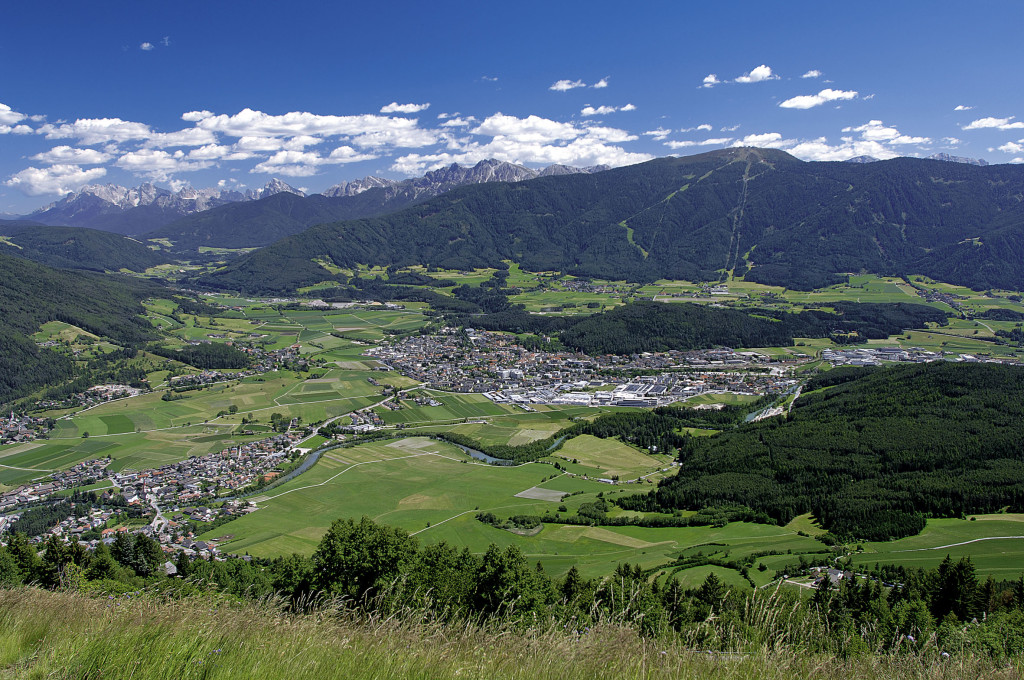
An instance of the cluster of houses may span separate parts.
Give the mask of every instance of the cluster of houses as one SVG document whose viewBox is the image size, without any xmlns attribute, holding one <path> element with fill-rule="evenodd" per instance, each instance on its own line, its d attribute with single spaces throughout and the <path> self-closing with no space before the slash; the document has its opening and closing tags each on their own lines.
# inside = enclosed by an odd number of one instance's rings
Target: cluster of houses
<svg viewBox="0 0 1024 680">
<path fill-rule="evenodd" d="M 124 471 L 111 477 L 129 503 L 136 501 L 173 505 L 198 503 L 216 498 L 220 491 L 242 489 L 262 480 L 269 481 L 275 476 L 275 472 L 292 454 L 292 447 L 300 435 L 293 433 L 285 433 L 251 443 L 227 448 L 219 452 L 166 465 L 159 468 L 140 471 Z"/>
<path fill-rule="evenodd" d="M 47 418 L 36 418 L 25 415 L 16 416 L 12 410 L 9 419 L 0 421 L 0 444 L 7 444 L 31 441 L 46 436 L 50 429 Z"/>
<path fill-rule="evenodd" d="M 92 484 L 108 476 L 107 466 L 112 462 L 110 458 L 90 460 L 78 463 L 68 470 L 53 473 L 48 479 L 30 482 L 0 494 L 0 513 L 8 512 L 16 508 L 44 500 L 56 492 Z"/>
<path fill-rule="evenodd" d="M 120 384 L 105 384 L 91 387 L 83 392 L 72 394 L 62 399 L 56 400 L 52 399 L 40 400 L 34 403 L 33 409 L 42 411 L 82 407 L 86 408 L 95 406 L 110 401 L 123 398 L 137 396 L 148 390 L 147 388 L 138 388 Z"/>
<path fill-rule="evenodd" d="M 349 413 L 346 417 L 350 419 L 350 424 L 338 427 L 340 430 L 354 433 L 367 432 L 383 427 L 385 424 L 378 414 L 369 409 L 365 409 Z"/>
<path fill-rule="evenodd" d="M 649 407 L 666 404 L 709 391 L 725 391 L 758 395 L 782 393 L 791 388 L 795 382 L 785 377 L 784 364 L 754 352 L 738 352 L 728 348 L 698 351 L 675 351 L 617 356 L 605 355 L 594 357 L 571 351 L 548 352 L 528 349 L 517 343 L 512 335 L 467 329 L 465 335 L 453 329 L 443 329 L 440 334 L 408 337 L 394 343 L 371 349 L 367 353 L 406 376 L 420 381 L 435 389 L 447 391 L 481 393 L 496 402 L 516 404 L 558 404 L 588 406 L 616 405 Z M 616 376 L 630 372 L 664 370 L 664 374 L 634 379 Z M 756 367 L 758 371 L 726 370 Z"/>
</svg>

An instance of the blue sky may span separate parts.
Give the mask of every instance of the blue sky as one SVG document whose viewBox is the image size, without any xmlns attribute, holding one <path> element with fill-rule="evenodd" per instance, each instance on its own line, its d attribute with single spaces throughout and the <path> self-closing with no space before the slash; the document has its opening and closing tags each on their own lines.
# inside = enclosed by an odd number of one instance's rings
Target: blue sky
<svg viewBox="0 0 1024 680">
<path fill-rule="evenodd" d="M 923 2 L 814 3 L 560 2 L 469 2 L 309 3 L 304 2 L 18 3 L 5 9 L 0 32 L 0 212 L 27 212 L 87 183 L 254 187 L 275 176 L 311 191 L 374 173 L 396 179 L 455 162 L 466 164 L 493 157 L 539 167 L 554 163 L 624 165 L 663 155 L 686 155 L 737 144 L 782 148 L 805 160 L 843 160 L 852 156 L 925 156 L 939 152 L 987 159 L 991 163 L 1024 162 L 1024 3 L 995 0 L 981 3 Z"/>
</svg>

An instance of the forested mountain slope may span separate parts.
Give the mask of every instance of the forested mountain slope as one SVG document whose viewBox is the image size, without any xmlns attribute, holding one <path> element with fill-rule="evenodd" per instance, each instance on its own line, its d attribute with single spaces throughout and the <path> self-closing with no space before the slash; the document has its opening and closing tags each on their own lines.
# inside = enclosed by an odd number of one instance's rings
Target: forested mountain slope
<svg viewBox="0 0 1024 680">
<path fill-rule="evenodd" d="M 318 225 L 241 259 L 202 280 L 205 285 L 257 292 L 279 292 L 333 277 L 312 260 L 323 259 L 339 266 L 428 264 L 451 268 L 493 266 L 505 258 L 534 271 L 556 270 L 605 278 L 717 280 L 725 270 L 758 282 L 807 289 L 837 282 L 842 272 L 915 273 L 974 287 L 1024 288 L 1024 183 L 1024 168 L 1007 165 L 983 167 L 908 158 L 866 164 L 802 162 L 782 151 L 740 148 L 681 158 L 667 158 L 593 174 L 546 177 L 515 183 L 496 183 L 463 187 L 416 206 L 382 217 Z"/>
<path fill-rule="evenodd" d="M 29 336 L 38 330 L 41 324 L 53 320 L 63 321 L 126 344 L 131 344 L 153 339 L 155 335 L 150 324 L 140 314 L 144 311 L 139 300 L 163 289 L 153 283 L 130 279 L 118 279 L 102 275 L 58 270 L 0 253 L 0 403 L 43 385 L 72 375 L 71 362 L 65 357 L 45 348 L 39 348 Z"/>
<path fill-rule="evenodd" d="M 124 269 L 141 272 L 149 268 L 169 261 L 167 257 L 134 239 L 111 232 L 77 227 L 30 225 L 18 229 L 7 240 L 10 244 L 1 252 L 35 261 L 52 267 L 104 271 L 117 271 Z"/>
<path fill-rule="evenodd" d="M 954 517 L 964 513 L 1024 509 L 1024 367 L 939 362 L 872 369 L 836 369 L 811 380 L 787 419 L 777 418 L 745 425 L 714 437 L 689 439 L 681 452 L 679 474 L 662 482 L 656 492 L 623 501 L 633 509 L 662 510 L 739 504 L 770 515 L 783 524 L 801 513 L 812 512 L 832 532 L 846 537 L 879 540 L 915 534 L 923 528 L 926 516 Z"/>
</svg>

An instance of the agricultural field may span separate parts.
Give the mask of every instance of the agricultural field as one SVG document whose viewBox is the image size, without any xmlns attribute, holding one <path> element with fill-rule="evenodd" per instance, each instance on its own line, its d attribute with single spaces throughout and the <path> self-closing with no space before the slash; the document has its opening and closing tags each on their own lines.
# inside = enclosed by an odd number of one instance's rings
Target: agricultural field
<svg viewBox="0 0 1024 680">
<path fill-rule="evenodd" d="M 980 574 L 1009 579 L 1017 578 L 1024 569 L 1024 514 L 1002 514 L 974 515 L 964 519 L 930 519 L 921 534 L 891 542 L 863 544 L 864 551 L 855 555 L 852 562 L 859 565 L 896 564 L 919 568 L 935 568 L 948 555 L 955 561 L 969 556 Z"/>
<path fill-rule="evenodd" d="M 498 515 L 558 513 L 562 493 L 577 493 L 563 502 L 571 511 L 603 494 L 633 493 L 651 488 L 649 484 L 613 486 L 560 474 L 549 465 L 534 463 L 514 467 L 490 466 L 471 460 L 453 445 L 424 438 L 410 438 L 327 451 L 310 472 L 255 499 L 261 509 L 203 536 L 208 539 L 230 534 L 234 537 L 221 545 L 224 551 L 270 557 L 295 553 L 310 554 L 331 523 L 337 518 L 367 516 L 374 520 L 403 528 L 425 542 L 446 541 L 482 554 L 489 544 L 516 545 L 533 560 L 541 561 L 550 574 L 560 575 L 574 565 L 587 577 L 608 574 L 618 563 L 636 563 L 651 569 L 670 564 L 683 550 L 729 551 L 733 559 L 764 550 L 820 551 L 821 544 L 789 528 L 740 523 L 719 527 L 696 527 L 657 529 L 634 527 L 593 527 L 547 524 L 534 536 L 520 535 L 476 521 L 477 512 L 492 512 Z"/>
<path fill-rule="evenodd" d="M 670 466 L 673 458 L 663 455 L 653 455 L 642 453 L 636 449 L 615 439 L 603 439 L 588 435 L 581 435 L 565 442 L 562 446 L 552 457 L 568 461 L 578 467 L 591 472 L 584 472 L 573 469 L 569 471 L 579 474 L 581 473 L 600 478 L 620 479 L 624 481 L 633 480 Z"/>
</svg>

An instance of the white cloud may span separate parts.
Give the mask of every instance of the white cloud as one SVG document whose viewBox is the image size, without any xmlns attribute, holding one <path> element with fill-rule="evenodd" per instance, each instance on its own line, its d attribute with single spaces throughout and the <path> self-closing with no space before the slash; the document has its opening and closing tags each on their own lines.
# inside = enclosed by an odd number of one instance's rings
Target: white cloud
<svg viewBox="0 0 1024 680">
<path fill-rule="evenodd" d="M 0 103 L 0 124 L 7 125 L 13 125 L 24 119 L 26 115 L 13 110 L 10 106 Z"/>
<path fill-rule="evenodd" d="M 211 131 L 193 127 L 169 133 L 151 133 L 146 139 L 144 146 L 151 148 L 163 148 L 185 146 L 202 146 L 215 143 L 218 139 Z"/>
<path fill-rule="evenodd" d="M 753 83 L 779 79 L 779 76 L 774 74 L 769 66 L 762 64 L 741 76 L 737 77 L 734 82 L 739 83 Z"/>
<path fill-rule="evenodd" d="M 105 163 L 113 157 L 109 154 L 93 149 L 81 149 L 62 145 L 32 156 L 32 160 L 55 164 L 64 164 L 89 165 Z"/>
<path fill-rule="evenodd" d="M 716 74 L 712 73 L 706 76 L 703 80 L 702 87 L 706 88 L 710 88 L 722 82 L 717 78 Z"/>
<path fill-rule="evenodd" d="M 476 121 L 475 117 L 470 116 L 463 118 L 456 116 L 446 120 L 441 125 L 441 127 L 451 128 L 458 127 L 467 127 Z"/>
<path fill-rule="evenodd" d="M 880 142 L 892 145 L 915 144 L 929 144 L 932 140 L 927 137 L 917 137 L 901 134 L 896 128 L 887 126 L 881 120 L 872 120 L 862 126 L 844 128 L 842 132 L 860 132 L 863 140 Z"/>
<path fill-rule="evenodd" d="M 189 160 L 183 151 L 179 150 L 171 153 L 162 150 L 146 149 L 142 149 L 123 154 L 114 164 L 119 167 L 134 173 L 146 175 L 158 180 L 164 180 L 174 173 L 202 170 L 209 167 L 213 164 L 207 160 Z"/>
<path fill-rule="evenodd" d="M 210 144 L 192 150 L 187 155 L 187 160 L 200 161 L 233 161 L 246 160 L 254 157 L 256 155 L 248 151 L 236 149 L 232 146 L 214 144 Z"/>
<path fill-rule="evenodd" d="M 646 136 L 650 136 L 653 140 L 657 141 L 661 141 L 667 138 L 670 133 L 671 135 L 672 130 L 659 127 L 659 128 L 641 133 Z"/>
<path fill-rule="evenodd" d="M 801 95 L 785 100 L 778 105 L 783 108 L 806 109 L 815 107 L 830 101 L 845 100 L 850 100 L 858 97 L 858 92 L 854 91 L 847 91 L 828 89 L 824 89 L 815 95 Z"/>
<path fill-rule="evenodd" d="M 197 122 L 214 116 L 214 114 L 206 109 L 201 111 L 193 111 L 182 114 L 181 119 L 190 122 Z"/>
<path fill-rule="evenodd" d="M 731 126 L 724 126 L 718 131 L 723 132 L 733 132 L 737 130 L 742 124 L 736 124 Z"/>
<path fill-rule="evenodd" d="M 103 168 L 94 168 L 87 170 L 82 170 L 79 166 L 71 164 L 59 164 L 43 169 L 32 167 L 27 168 L 17 173 L 4 183 L 8 186 L 17 188 L 27 194 L 34 196 L 48 194 L 65 195 L 92 181 L 104 176 L 107 171 Z"/>
<path fill-rule="evenodd" d="M 490 82 L 495 82 L 499 80 L 499 78 L 494 76 L 486 76 L 486 75 L 481 77 L 483 81 L 484 80 Z"/>
<path fill-rule="evenodd" d="M 1014 164 L 1019 164 L 1024 163 L 1024 157 L 1016 157 L 1007 162 L 1009 163 Z"/>
<path fill-rule="evenodd" d="M 103 118 L 101 119 L 79 119 L 72 123 L 42 125 L 36 132 L 45 135 L 47 139 L 77 138 L 82 144 L 89 145 L 149 138 L 153 134 L 147 124 L 122 120 L 118 118 Z"/>
<path fill-rule="evenodd" d="M 281 151 L 275 154 L 265 161 L 254 166 L 249 172 L 253 173 L 263 173 L 298 177 L 315 175 L 321 166 L 342 164 L 377 159 L 376 155 L 360 153 L 348 146 L 342 146 L 335 149 L 326 157 L 317 154 L 313 152 L 293 151 Z"/>
<path fill-rule="evenodd" d="M 592 85 L 592 88 L 597 89 L 602 89 L 608 87 L 608 83 L 609 77 L 604 77 L 596 83 Z"/>
<path fill-rule="evenodd" d="M 765 148 L 780 148 L 794 144 L 794 140 L 785 140 L 781 134 L 777 132 L 772 132 L 768 133 L 752 134 L 746 136 L 742 139 L 735 142 L 732 146 L 751 146 Z"/>
<path fill-rule="evenodd" d="M 665 146 L 674 149 L 686 148 L 698 146 L 723 146 L 733 141 L 733 138 L 712 138 L 710 139 L 693 141 L 689 140 L 671 141 L 665 142 Z"/>
<path fill-rule="evenodd" d="M 489 140 L 460 139 L 452 137 L 447 140 L 449 151 L 431 154 L 409 154 L 396 159 L 390 170 L 407 174 L 416 174 L 453 163 L 472 164 L 488 158 L 495 158 L 517 163 L 622 166 L 651 159 L 649 154 L 628 152 L 616 144 L 637 140 L 637 136 L 621 129 L 602 126 L 587 126 L 560 122 L 533 115 L 522 118 L 506 115 L 499 112 L 487 118 L 469 132 L 473 135 L 490 137 Z"/>
<path fill-rule="evenodd" d="M 1024 140 L 1019 140 L 1019 142 L 1008 142 L 998 147 L 998 150 L 1007 153 L 1019 153 L 1024 152 Z"/>
<path fill-rule="evenodd" d="M 393 102 L 385 106 L 380 109 L 380 113 L 416 113 L 425 110 L 430 107 L 430 103 L 418 104 L 411 103 L 407 104 L 398 104 L 397 102 Z"/>
<path fill-rule="evenodd" d="M 514 116 L 508 116 L 499 112 L 487 118 L 476 128 L 472 132 L 478 135 L 484 135 L 512 138 L 519 142 L 530 143 L 548 143 L 574 139 L 584 133 L 571 123 L 562 123 L 533 115 L 521 119 Z"/>
<path fill-rule="evenodd" d="M 877 141 L 854 140 L 850 138 L 843 138 L 842 143 L 837 145 L 829 145 L 824 137 L 815 140 L 799 142 L 785 149 L 791 154 L 803 160 L 814 161 L 843 161 L 860 156 L 869 156 L 882 160 L 895 157 L 900 155 L 892 149 Z"/>
<path fill-rule="evenodd" d="M 563 79 L 556 82 L 549 87 L 549 90 L 562 92 L 574 89 L 586 87 L 586 84 L 580 80 L 574 80 Z"/>
<path fill-rule="evenodd" d="M 12 127 L 8 125 L 4 125 L 0 124 L 0 134 L 7 134 L 24 135 L 33 134 L 34 130 L 29 126 L 22 124 L 16 125 Z"/>
<path fill-rule="evenodd" d="M 151 51 L 154 49 L 154 45 L 152 43 L 148 42 L 144 42 L 140 44 L 139 48 L 144 51 Z"/>
<path fill-rule="evenodd" d="M 962 141 L 960 139 L 953 137 L 945 137 L 941 139 L 945 144 L 953 146 L 959 145 Z"/>
<path fill-rule="evenodd" d="M 963 130 L 983 129 L 994 128 L 1002 130 L 1017 129 L 1024 128 L 1024 122 L 1018 121 L 1013 121 L 1014 115 L 1006 118 L 1001 118 L 987 117 L 975 120 L 966 126 L 962 127 Z"/>
<path fill-rule="evenodd" d="M 964 111 L 971 110 L 975 108 L 974 106 L 958 105 L 954 108 L 954 111 Z"/>
<path fill-rule="evenodd" d="M 160 43 L 165 47 L 170 47 L 171 43 L 169 36 L 165 36 L 161 39 Z"/>
<path fill-rule="evenodd" d="M 805 79 L 812 78 L 818 78 L 822 76 L 822 72 L 816 69 L 812 69 L 803 74 L 801 78 Z"/>
<path fill-rule="evenodd" d="M 709 132 L 713 130 L 713 126 L 707 123 L 703 123 L 696 126 L 685 128 L 681 128 L 678 132 L 686 133 L 694 131 L 709 131 Z"/>
<path fill-rule="evenodd" d="M 183 119 L 194 120 L 199 128 L 238 137 L 279 137 L 314 136 L 327 137 L 336 136 L 356 138 L 356 143 L 371 146 L 386 144 L 417 147 L 438 141 L 435 133 L 417 127 L 417 120 L 368 114 L 348 116 L 321 115 L 305 112 L 292 112 L 281 115 L 272 115 L 246 108 L 234 115 L 213 115 L 206 111 L 185 113 Z"/>
<path fill-rule="evenodd" d="M 604 115 L 616 112 L 626 112 L 636 110 L 636 106 L 630 103 L 620 107 L 603 105 L 596 108 L 589 106 L 584 107 L 580 112 L 582 116 L 587 117 L 597 115 Z"/>
</svg>

